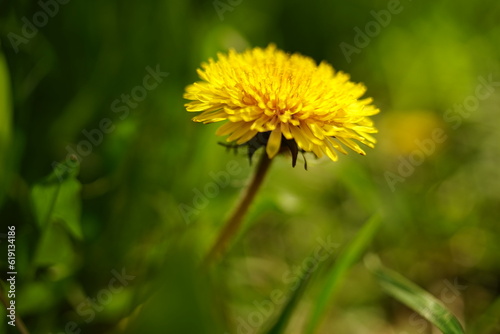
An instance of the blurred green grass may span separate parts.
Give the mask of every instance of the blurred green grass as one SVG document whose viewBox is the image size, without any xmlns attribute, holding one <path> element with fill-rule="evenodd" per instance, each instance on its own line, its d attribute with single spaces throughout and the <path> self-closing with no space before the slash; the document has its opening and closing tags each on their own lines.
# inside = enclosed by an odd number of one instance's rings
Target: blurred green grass
<svg viewBox="0 0 500 334">
<path fill-rule="evenodd" d="M 383 222 L 370 247 L 387 265 L 439 297 L 445 282 L 459 280 L 465 287 L 448 306 L 466 324 L 472 323 L 499 298 L 500 255 L 499 196 L 499 86 L 457 125 L 444 117 L 476 92 L 481 77 L 500 81 L 499 6 L 494 0 L 475 2 L 442 0 L 433 2 L 401 1 L 402 11 L 348 62 L 338 45 L 343 42 L 354 45 L 355 26 L 363 30 L 375 11 L 387 9 L 388 1 L 359 1 L 354 4 L 326 2 L 242 1 L 220 16 L 211 1 L 146 1 L 132 4 L 115 1 L 72 1 L 60 5 L 57 13 L 15 52 L 11 33 L 22 35 L 23 16 L 30 20 L 42 9 L 36 0 L 0 3 L 0 211 L 3 234 L 9 225 L 17 225 L 18 302 L 25 301 L 18 311 L 32 333 L 61 332 L 73 320 L 83 332 L 108 333 L 143 331 L 236 333 L 240 319 L 246 319 L 256 308 L 253 302 L 268 299 L 273 290 L 290 291 L 287 272 L 303 262 L 321 237 L 330 236 L 341 245 L 352 239 L 366 219 L 376 211 L 383 212 Z M 288 52 L 299 52 L 351 74 L 352 80 L 364 82 L 381 113 L 373 118 L 380 130 L 377 147 L 364 157 L 349 154 L 336 163 L 307 156 L 309 171 L 304 171 L 300 164 L 293 170 L 287 158 L 277 159 L 237 241 L 224 262 L 206 277 L 197 277 L 196 263 L 208 250 L 251 170 L 243 150 L 234 155 L 216 143 L 216 124 L 205 126 L 191 122 L 182 98 L 184 87 L 197 80 L 196 71 L 201 62 L 232 47 L 239 50 L 272 42 Z M 30 192 L 60 162 L 86 138 L 81 131 L 98 129 L 106 117 L 114 127 L 81 161 L 79 172 L 82 239 L 64 233 L 64 243 L 52 263 L 36 261 L 45 231 L 38 226 Z M 349 271 L 320 331 L 342 333 L 430 332 L 430 326 L 415 321 L 410 310 L 383 295 L 366 270 L 358 263 Z M 393 192 L 386 179 L 386 172 L 398 173 L 400 157 L 406 158 L 419 148 L 414 142 L 431 138 L 434 127 L 442 129 L 447 137 L 403 182 L 396 182 Z M 122 112 L 114 112 L 112 102 L 142 85 L 148 66 L 170 74 L 121 120 Z M 240 167 L 229 183 L 185 221 L 178 205 L 196 206 L 193 200 L 213 179 L 210 173 L 225 171 L 230 160 Z M 88 321 L 76 310 L 90 310 L 85 298 L 96 298 L 120 269 L 137 277 Z M 306 314 L 311 310 L 318 287 L 313 285 L 297 307 Z M 287 330 L 291 333 L 301 333 L 305 320 L 298 311 Z M 498 322 L 489 321 L 489 333 L 498 332 Z M 4 323 L 0 324 L 0 334 L 11 329 Z M 7 271 L 2 257 L 2 280 Z"/>
</svg>

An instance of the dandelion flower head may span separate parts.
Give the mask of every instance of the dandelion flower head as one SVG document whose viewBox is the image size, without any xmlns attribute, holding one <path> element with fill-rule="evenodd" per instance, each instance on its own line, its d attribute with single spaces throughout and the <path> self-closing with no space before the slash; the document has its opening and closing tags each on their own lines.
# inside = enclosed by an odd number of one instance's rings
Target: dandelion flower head
<svg viewBox="0 0 500 334">
<path fill-rule="evenodd" d="M 185 105 L 188 112 L 201 112 L 192 121 L 206 123 L 225 122 L 215 133 L 221 136 L 228 135 L 227 141 L 241 145 L 248 144 L 257 138 L 264 138 L 263 145 L 270 159 L 288 148 L 296 158 L 296 151 L 311 152 L 317 157 L 327 156 L 335 162 L 338 158 L 337 152 L 347 153 L 344 146 L 360 154 L 366 155 L 358 143 L 372 147 L 376 140 L 369 134 L 378 132 L 369 117 L 380 112 L 372 103 L 372 98 L 360 99 L 366 91 L 364 84 L 351 82 L 349 75 L 335 70 L 326 61 L 317 65 L 313 59 L 299 54 L 288 54 L 271 45 L 264 49 L 256 48 L 239 53 L 231 49 L 228 54 L 218 54 L 218 60 L 209 59 L 208 63 L 203 63 L 197 74 L 203 80 L 187 86 L 184 96 L 189 102 Z"/>
</svg>

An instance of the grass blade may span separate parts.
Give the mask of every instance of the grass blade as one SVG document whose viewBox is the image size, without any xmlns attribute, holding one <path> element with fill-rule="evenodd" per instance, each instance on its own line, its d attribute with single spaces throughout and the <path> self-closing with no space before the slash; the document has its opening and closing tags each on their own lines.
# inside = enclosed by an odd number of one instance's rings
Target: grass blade
<svg viewBox="0 0 500 334">
<path fill-rule="evenodd" d="M 289 320 L 296 306 L 299 302 L 301 297 L 306 289 L 312 275 L 312 273 L 308 273 L 306 276 L 301 279 L 299 284 L 295 290 L 289 298 L 280 315 L 270 330 L 265 333 L 269 334 L 279 334 L 284 333 Z"/>
<path fill-rule="evenodd" d="M 374 274 L 383 290 L 396 299 L 412 309 L 433 324 L 445 334 L 463 334 L 465 333 L 459 321 L 439 300 L 421 288 L 398 273 L 382 265 L 378 257 L 374 255 L 369 255 L 365 260 L 366 265 L 370 271 Z"/>
<path fill-rule="evenodd" d="M 474 322 L 469 328 L 468 332 L 472 334 L 492 334 L 500 332 L 500 298 L 497 298 Z"/>
<path fill-rule="evenodd" d="M 318 327 L 322 318 L 325 314 L 327 308 L 330 303 L 333 296 L 339 288 L 342 279 L 349 268 L 354 264 L 364 251 L 374 235 L 380 223 L 381 219 L 379 215 L 375 213 L 368 221 L 358 233 L 352 242 L 348 246 L 339 256 L 334 266 L 328 276 L 325 284 L 314 308 L 310 320 L 306 329 L 306 334 L 313 334 Z"/>
</svg>

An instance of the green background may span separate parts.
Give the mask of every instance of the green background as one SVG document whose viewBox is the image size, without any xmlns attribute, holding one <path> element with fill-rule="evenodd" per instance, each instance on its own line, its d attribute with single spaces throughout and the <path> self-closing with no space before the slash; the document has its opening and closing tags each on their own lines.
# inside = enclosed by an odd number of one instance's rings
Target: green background
<svg viewBox="0 0 500 334">
<path fill-rule="evenodd" d="M 2 286 L 7 278 L 7 226 L 16 225 L 17 311 L 32 333 L 124 333 L 246 333 L 245 325 L 260 334 L 277 317 L 283 302 L 266 303 L 277 290 L 287 297 L 300 274 L 307 269 L 308 255 L 320 246 L 319 238 L 344 248 L 373 212 L 382 213 L 382 224 L 367 247 L 386 264 L 436 296 L 467 326 L 480 321 L 484 333 L 499 333 L 500 222 L 500 127 L 500 5 L 494 0 L 474 1 L 290 1 L 89 1 L 43 2 L 18 0 L 0 2 L 0 193 Z M 350 74 L 353 81 L 365 83 L 381 113 L 373 118 L 378 129 L 376 148 L 363 157 L 352 153 L 335 163 L 307 155 L 308 172 L 302 168 L 303 160 L 293 169 L 287 156 L 277 158 L 245 222 L 245 226 L 223 261 L 208 274 L 201 274 L 197 265 L 215 238 L 252 170 L 243 149 L 234 154 L 223 149 L 214 133 L 219 124 L 204 125 L 191 122 L 182 97 L 185 86 L 197 80 L 196 70 L 200 63 L 231 47 L 240 50 L 271 43 L 288 52 L 300 52 Z M 430 333 L 432 326 L 383 292 L 360 260 L 346 274 L 318 333 Z M 286 333 L 301 333 L 308 314 L 318 298 L 323 277 L 319 270 L 317 281 L 302 296 Z M 140 90 L 149 68 L 168 73 L 154 89 Z M 121 96 L 146 91 L 145 98 L 127 106 Z M 383 25 L 374 23 L 381 12 L 396 8 Z M 13 332 L 1 310 L 0 333 Z M 79 158 L 78 167 L 64 161 L 74 149 Z M 61 181 L 47 177 L 59 162 Z M 123 271 L 131 277 L 127 282 L 112 280 Z M 42 22 L 34 33 L 25 23 Z M 357 48 L 347 56 L 340 45 Z M 92 132 L 94 143 L 90 143 L 84 132 Z M 439 140 L 432 140 L 435 129 L 440 130 Z M 336 252 L 325 263 L 335 263 Z M 356 37 L 368 28 L 369 36 Z M 493 82 L 487 89 L 482 80 Z M 493 311 L 489 319 L 480 316 Z"/>
</svg>

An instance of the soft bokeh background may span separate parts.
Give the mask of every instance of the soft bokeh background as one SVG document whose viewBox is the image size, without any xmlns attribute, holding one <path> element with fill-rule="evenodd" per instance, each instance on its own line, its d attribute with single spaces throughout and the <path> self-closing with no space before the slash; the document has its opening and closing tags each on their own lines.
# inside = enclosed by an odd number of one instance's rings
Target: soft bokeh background
<svg viewBox="0 0 500 334">
<path fill-rule="evenodd" d="M 497 1 L 364 1 L 357 2 L 260 0 L 180 1 L 44 1 L 46 9 L 37 1 L 16 0 L 0 2 L 0 189 L 2 286 L 6 278 L 6 226 L 16 225 L 17 309 L 31 333 L 189 333 L 261 333 L 273 322 L 284 302 L 267 303 L 277 291 L 289 296 L 301 271 L 307 270 L 307 257 L 325 241 L 344 248 L 372 213 L 382 211 L 383 221 L 368 249 L 387 265 L 437 296 L 468 328 L 478 321 L 484 333 L 500 333 L 499 311 L 500 279 L 500 112 L 500 6 Z M 278 157 L 246 221 L 245 227 L 224 260 L 206 277 L 196 268 L 224 221 L 252 169 L 242 149 L 235 156 L 218 144 L 214 132 L 218 125 L 193 124 L 183 106 L 183 88 L 197 79 L 196 70 L 200 63 L 231 47 L 241 50 L 274 42 L 283 50 L 305 54 L 351 74 L 352 80 L 365 83 L 381 113 L 373 118 L 379 130 L 377 147 L 365 157 L 349 154 L 336 163 L 307 156 L 308 172 L 302 168 L 303 160 L 293 169 L 288 158 Z M 361 261 L 348 271 L 321 327 L 320 333 L 432 333 L 432 327 L 406 307 L 383 293 Z M 56 190 L 40 183 L 69 153 L 81 148 L 78 181 L 65 186 L 57 215 L 46 224 L 40 223 L 38 206 Z M 300 333 L 320 290 L 313 284 L 303 297 L 287 333 Z M 379 11 L 397 7 L 389 22 L 365 39 L 354 40 Z M 165 72 L 154 89 L 140 90 L 145 76 L 151 71 Z M 103 128 L 110 130 L 94 136 L 95 143 L 84 148 L 85 133 Z M 0 333 L 13 332 L 1 310 Z M 120 101 L 124 95 L 147 93 L 140 101 Z M 346 57 L 341 42 L 358 49 Z M 37 32 L 26 26 L 34 17 L 40 26 Z M 489 320 L 479 317 L 487 312 L 494 314 Z M 45 23 L 41 11 L 50 11 Z M 431 141 L 437 128 L 439 140 Z M 327 261 L 334 262 L 336 251 Z"/>
</svg>

